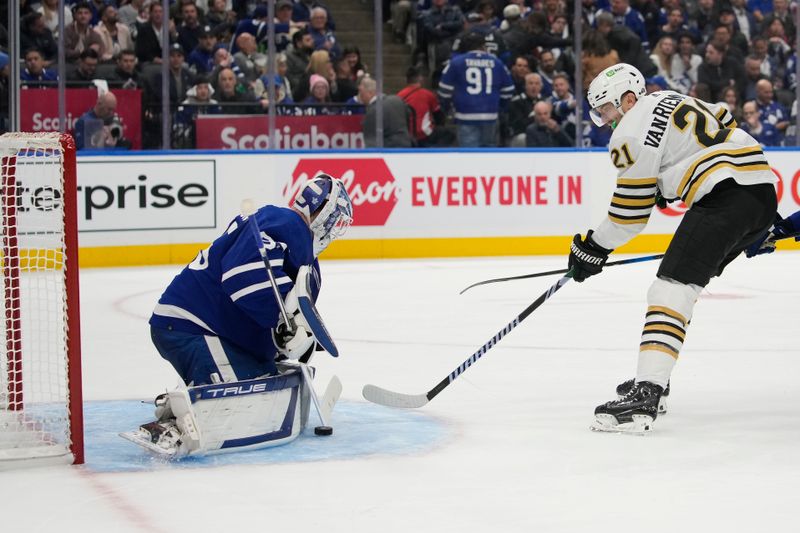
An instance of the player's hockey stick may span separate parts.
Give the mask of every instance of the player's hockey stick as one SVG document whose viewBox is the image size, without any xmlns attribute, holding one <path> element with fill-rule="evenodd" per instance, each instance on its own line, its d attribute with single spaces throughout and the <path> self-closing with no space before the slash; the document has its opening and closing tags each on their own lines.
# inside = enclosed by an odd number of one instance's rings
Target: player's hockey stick
<svg viewBox="0 0 800 533">
<path fill-rule="evenodd" d="M 493 283 L 533 278 L 541 277 L 559 274 L 566 274 L 569 269 L 558 269 L 549 271 L 523 275 L 510 277 L 491 279 L 475 283 L 461 290 L 459 294 L 463 294 L 470 289 L 479 286 Z M 644 256 L 641 257 L 608 262 L 603 266 L 616 266 L 660 259 L 664 257 L 664 254 Z"/>
<path fill-rule="evenodd" d="M 426 393 L 414 395 L 398 393 L 369 384 L 364 386 L 362 392 L 364 398 L 371 402 L 390 407 L 409 408 L 418 408 L 424 406 L 464 372 L 468 368 L 475 363 L 489 350 L 516 327 L 571 279 L 572 273 L 568 272 L 494 336 L 475 352 L 457 368 L 430 390 Z"/>
<path fill-rule="evenodd" d="M 510 277 L 491 279 L 475 283 L 461 290 L 459 294 L 463 294 L 470 289 L 479 286 L 493 283 L 541 277 L 559 274 L 565 274 L 569 269 L 558 269 L 549 271 L 530 274 Z M 664 254 L 645 256 L 635 258 L 608 262 L 603 266 L 616 266 L 660 259 L 664 257 Z M 800 232 L 797 232 L 776 238 L 774 238 L 770 241 L 775 242 L 790 238 L 800 239 Z"/>
</svg>

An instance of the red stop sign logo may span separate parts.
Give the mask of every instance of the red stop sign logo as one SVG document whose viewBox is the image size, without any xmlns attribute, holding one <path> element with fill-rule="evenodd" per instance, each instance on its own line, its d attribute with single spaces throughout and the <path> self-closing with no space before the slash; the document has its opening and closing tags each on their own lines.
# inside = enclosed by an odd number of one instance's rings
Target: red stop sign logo
<svg viewBox="0 0 800 533">
<path fill-rule="evenodd" d="M 342 180 L 353 202 L 353 226 L 381 226 L 385 224 L 397 202 L 397 182 L 382 158 L 354 158 L 314 159 L 300 159 L 292 174 L 292 181 L 284 189 L 284 197 L 290 205 L 297 193 L 308 180 L 321 173 L 326 173 Z"/>
<path fill-rule="evenodd" d="M 681 201 L 682 202 L 675 202 L 666 205 L 668 206 L 664 208 L 658 208 L 664 215 L 671 216 L 682 216 L 686 211 L 688 209 L 685 203 Z"/>
</svg>

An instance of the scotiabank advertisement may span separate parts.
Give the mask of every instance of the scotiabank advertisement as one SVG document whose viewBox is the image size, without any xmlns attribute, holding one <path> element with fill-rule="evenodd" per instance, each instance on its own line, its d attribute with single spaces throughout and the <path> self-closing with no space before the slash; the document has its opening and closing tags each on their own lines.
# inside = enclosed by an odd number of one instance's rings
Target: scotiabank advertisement
<svg viewBox="0 0 800 533">
<path fill-rule="evenodd" d="M 275 118 L 275 149 L 310 149 L 314 150 L 337 149 L 355 149 L 365 147 L 361 124 L 364 115 L 337 115 L 335 116 L 279 116 Z M 268 117 L 262 115 L 256 116 L 226 115 L 201 115 L 196 118 L 196 141 L 198 149 L 263 150 L 272 148 L 268 133 Z"/>
<path fill-rule="evenodd" d="M 54 89 L 21 89 L 20 96 L 21 130 L 29 132 L 46 132 L 59 130 L 58 91 Z M 112 89 L 111 92 L 117 97 L 117 107 L 116 112 L 122 127 L 122 137 L 131 141 L 133 150 L 141 149 L 141 89 Z M 88 88 L 67 88 L 66 93 L 66 112 L 67 130 L 72 132 L 77 121 L 82 115 L 93 108 L 97 100 L 97 90 Z"/>
</svg>

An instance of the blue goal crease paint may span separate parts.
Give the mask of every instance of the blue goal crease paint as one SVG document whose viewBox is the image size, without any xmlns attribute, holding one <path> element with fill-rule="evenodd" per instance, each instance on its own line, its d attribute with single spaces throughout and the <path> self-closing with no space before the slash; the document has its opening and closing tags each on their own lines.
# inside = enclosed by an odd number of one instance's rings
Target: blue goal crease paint
<svg viewBox="0 0 800 533">
<path fill-rule="evenodd" d="M 302 434 L 294 441 L 286 445 L 247 452 L 221 454 L 198 457 L 188 457 L 178 461 L 170 461 L 154 457 L 141 448 L 119 437 L 117 433 L 132 430 L 154 418 L 153 404 L 132 400 L 122 401 L 98 401 L 85 403 L 85 439 L 86 469 L 95 472 L 134 472 L 194 468 L 203 468 L 232 465 L 259 465 L 349 459 L 374 455 L 398 455 L 423 453 L 443 444 L 448 434 L 447 425 L 442 421 L 421 412 L 389 409 L 365 402 L 338 401 L 332 416 L 333 435 L 323 439 L 314 435 L 315 420 L 312 413 Z"/>
</svg>

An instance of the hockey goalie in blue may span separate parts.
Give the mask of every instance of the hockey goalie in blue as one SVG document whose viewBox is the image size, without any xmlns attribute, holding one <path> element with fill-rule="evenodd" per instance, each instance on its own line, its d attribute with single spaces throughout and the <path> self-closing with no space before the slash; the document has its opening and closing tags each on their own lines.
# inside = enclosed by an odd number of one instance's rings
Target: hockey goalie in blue
<svg viewBox="0 0 800 533">
<path fill-rule="evenodd" d="M 238 215 L 221 235 L 174 278 L 158 301 L 150 320 L 152 342 L 162 357 L 172 364 L 187 386 L 156 397 L 156 420 L 122 436 L 157 454 L 173 457 L 257 448 L 286 443 L 299 435 L 308 415 L 309 396 L 315 395 L 305 363 L 320 345 L 336 357 L 336 351 L 314 307 L 322 283 L 317 257 L 333 240 L 343 235 L 352 221 L 352 203 L 341 180 L 322 173 L 307 182 L 298 193 L 291 208 L 266 205 L 251 214 Z M 331 410 L 337 398 L 327 398 L 321 404 Z M 327 393 L 339 394 L 329 386 Z"/>
</svg>

